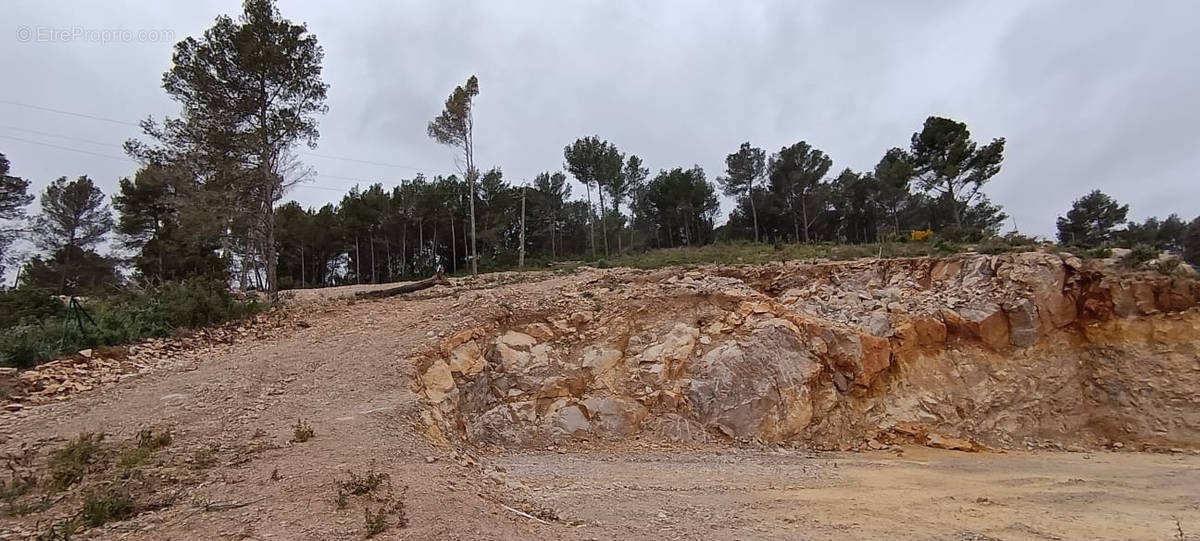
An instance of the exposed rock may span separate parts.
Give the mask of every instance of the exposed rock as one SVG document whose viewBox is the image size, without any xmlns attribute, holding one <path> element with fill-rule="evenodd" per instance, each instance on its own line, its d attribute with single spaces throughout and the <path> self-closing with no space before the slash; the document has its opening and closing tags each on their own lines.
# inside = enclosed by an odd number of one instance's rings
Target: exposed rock
<svg viewBox="0 0 1200 541">
<path fill-rule="evenodd" d="M 1009 325 L 1009 338 L 1012 345 L 1020 347 L 1032 346 L 1038 340 L 1041 328 L 1037 307 L 1031 299 L 1022 299 L 1007 306 L 1005 310 L 1007 314 Z"/>
</svg>

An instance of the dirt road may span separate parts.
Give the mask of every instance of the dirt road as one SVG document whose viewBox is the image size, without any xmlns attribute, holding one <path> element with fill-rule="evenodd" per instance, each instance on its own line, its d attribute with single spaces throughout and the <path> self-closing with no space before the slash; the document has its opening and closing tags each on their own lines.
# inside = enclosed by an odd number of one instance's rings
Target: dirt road
<svg viewBox="0 0 1200 541">
<path fill-rule="evenodd" d="M 367 527 L 367 512 L 403 502 L 404 528 L 398 512 L 389 512 L 377 539 L 1168 539 L 1177 537 L 1176 517 L 1187 538 L 1200 540 L 1200 456 L 1131 453 L 971 454 L 915 448 L 869 454 L 821 454 L 722 447 L 664 449 L 633 441 L 608 449 L 566 447 L 548 451 L 496 454 L 463 452 L 430 443 L 418 427 L 421 411 L 409 358 L 421 344 L 462 327 L 465 313 L 480 315 L 525 302 L 575 279 L 568 275 L 534 283 L 518 283 L 490 293 L 467 291 L 452 297 L 312 305 L 296 312 L 293 325 L 275 336 L 241 342 L 220 352 L 166 359 L 160 369 L 53 404 L 29 408 L 0 418 L 0 446 L 10 457 L 24 447 L 43 455 L 83 432 L 104 432 L 112 442 L 128 441 L 144 428 L 170 428 L 173 440 L 133 475 L 164 478 L 156 496 L 165 503 L 130 519 L 88 529 L 75 539 L 359 539 Z M 2 517 L 0 539 L 30 538 L 78 511 L 83 495 L 69 491 L 46 512 Z M 389 474 L 391 492 L 338 499 L 340 483 L 373 471 Z M 297 420 L 312 426 L 316 436 L 305 442 L 293 442 Z M 90 472 L 84 479 L 108 479 L 112 472 Z"/>
</svg>

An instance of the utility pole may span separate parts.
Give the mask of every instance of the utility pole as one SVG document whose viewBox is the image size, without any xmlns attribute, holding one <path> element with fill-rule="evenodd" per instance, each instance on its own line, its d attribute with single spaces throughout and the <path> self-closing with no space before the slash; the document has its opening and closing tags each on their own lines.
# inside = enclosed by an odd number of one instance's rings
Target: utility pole
<svg viewBox="0 0 1200 541">
<path fill-rule="evenodd" d="M 522 184 L 521 215 L 520 246 L 518 267 L 523 268 L 525 253 L 525 235 L 526 225 L 525 221 L 526 203 L 526 186 Z"/>
</svg>

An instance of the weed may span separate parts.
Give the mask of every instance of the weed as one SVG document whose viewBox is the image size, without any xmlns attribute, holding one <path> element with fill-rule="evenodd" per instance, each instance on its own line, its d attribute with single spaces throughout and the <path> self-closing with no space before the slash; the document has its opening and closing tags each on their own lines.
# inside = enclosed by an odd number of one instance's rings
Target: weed
<svg viewBox="0 0 1200 541">
<path fill-rule="evenodd" d="M 195 469 L 206 469 L 215 466 L 217 462 L 216 453 L 212 448 L 207 446 L 194 450 L 192 458 L 192 464 Z"/>
<path fill-rule="evenodd" d="M 315 431 L 307 422 L 298 419 L 294 427 L 293 437 L 292 441 L 296 443 L 302 443 L 312 439 L 315 435 Z"/>
<path fill-rule="evenodd" d="M 51 522 L 47 530 L 42 531 L 35 539 L 37 541 L 69 541 L 79 530 L 81 526 L 77 518 L 73 517 L 56 523 Z"/>
<path fill-rule="evenodd" d="M 97 527 L 109 522 L 123 520 L 133 515 L 135 510 L 132 496 L 121 490 L 108 490 L 106 491 L 89 493 L 85 499 L 81 514 L 84 521 L 88 526 Z"/>
<path fill-rule="evenodd" d="M 339 489 L 334 500 L 335 504 L 338 509 L 345 509 L 349 504 L 348 496 L 343 490 Z"/>
<path fill-rule="evenodd" d="M 56 501 L 50 499 L 49 495 L 43 495 L 42 497 L 29 501 L 23 501 L 9 500 L 4 508 L 3 515 L 13 517 L 21 516 L 43 512 L 53 506 Z"/>
<path fill-rule="evenodd" d="M 122 453 L 117 462 L 122 468 L 129 469 L 136 467 L 145 461 L 156 451 L 167 446 L 171 443 L 170 429 L 157 433 L 150 429 L 140 430 L 136 438 L 136 445 Z"/>
<path fill-rule="evenodd" d="M 164 430 L 156 434 L 150 428 L 139 431 L 137 438 L 137 447 L 144 448 L 154 451 L 158 450 L 167 446 L 171 443 L 171 434 L 169 429 Z"/>
<path fill-rule="evenodd" d="M 283 479 L 280 475 L 277 467 L 272 470 L 270 477 L 270 480 L 274 482 Z"/>
<path fill-rule="evenodd" d="M 373 513 L 369 506 L 364 509 L 365 520 L 364 529 L 366 539 L 383 532 L 387 529 L 388 525 L 384 508 L 380 508 Z"/>
<path fill-rule="evenodd" d="M 1174 275 L 1180 272 L 1182 260 L 1174 258 L 1159 260 L 1155 268 L 1159 273 L 1168 276 Z"/>
<path fill-rule="evenodd" d="M 350 479 L 339 483 L 339 492 L 343 492 L 350 495 L 363 495 L 371 493 L 390 481 L 390 476 L 386 473 L 369 470 L 362 476 L 350 471 Z"/>
<path fill-rule="evenodd" d="M 1013 247 L 1004 239 L 999 237 L 992 237 L 980 242 L 976 250 L 983 254 L 994 255 L 1013 251 Z"/>
<path fill-rule="evenodd" d="M 82 433 L 62 448 L 54 451 L 50 454 L 48 464 L 51 476 L 51 487 L 57 490 L 62 490 L 81 480 L 90 469 L 100 449 L 104 434 Z"/>
</svg>

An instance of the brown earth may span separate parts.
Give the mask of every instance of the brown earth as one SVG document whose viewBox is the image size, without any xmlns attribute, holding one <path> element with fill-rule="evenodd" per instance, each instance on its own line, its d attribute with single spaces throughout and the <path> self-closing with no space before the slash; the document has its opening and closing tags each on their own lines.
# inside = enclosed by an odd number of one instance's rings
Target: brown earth
<svg viewBox="0 0 1200 541">
<path fill-rule="evenodd" d="M 407 297 L 367 302 L 322 299 L 310 292 L 255 324 L 220 331 L 210 343 L 196 337 L 149 344 L 130 355 L 98 351 L 19 378 L 16 401 L 0 419 L 0 448 L 13 472 L 45 477 L 47 455 L 82 432 L 103 432 L 107 448 L 77 484 L 58 492 L 38 485 L 16 502 L 51 493 L 49 510 L 0 519 L 0 539 L 31 539 L 78 512 L 87 494 L 134 484 L 138 515 L 77 533 L 76 539 L 362 539 L 365 509 L 387 509 L 381 539 L 1200 539 L 1200 311 L 1200 286 L 1191 278 L 1126 273 L 1052 254 L 1015 255 L 640 271 L 586 269 L 570 274 L 491 275 Z M 120 466 L 116 457 L 144 429 L 168 429 L 173 440 L 135 469 Z M 339 483 L 370 471 L 389 474 L 391 487 L 337 504 Z M 292 442 L 298 420 L 316 432 L 308 441 Z"/>
</svg>

